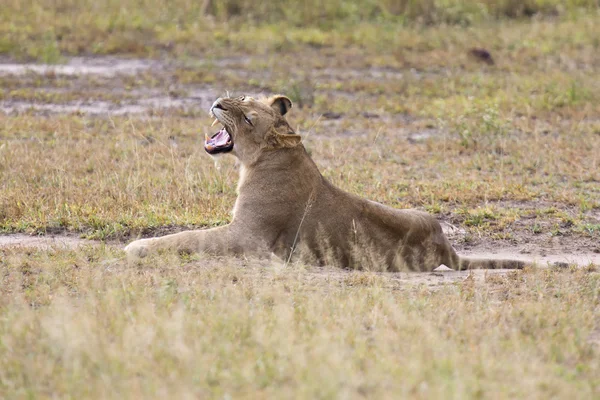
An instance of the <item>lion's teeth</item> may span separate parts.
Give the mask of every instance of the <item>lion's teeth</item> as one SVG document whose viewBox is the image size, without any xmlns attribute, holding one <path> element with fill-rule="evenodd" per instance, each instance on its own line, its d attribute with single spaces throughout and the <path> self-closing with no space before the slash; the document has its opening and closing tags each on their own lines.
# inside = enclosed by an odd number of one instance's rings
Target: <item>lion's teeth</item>
<svg viewBox="0 0 600 400">
<path fill-rule="evenodd" d="M 207 133 L 205 133 L 205 142 L 208 142 L 210 138 L 209 137 Z"/>
<path fill-rule="evenodd" d="M 218 119 L 215 118 L 215 119 L 212 124 L 211 127 L 218 123 Z"/>
</svg>

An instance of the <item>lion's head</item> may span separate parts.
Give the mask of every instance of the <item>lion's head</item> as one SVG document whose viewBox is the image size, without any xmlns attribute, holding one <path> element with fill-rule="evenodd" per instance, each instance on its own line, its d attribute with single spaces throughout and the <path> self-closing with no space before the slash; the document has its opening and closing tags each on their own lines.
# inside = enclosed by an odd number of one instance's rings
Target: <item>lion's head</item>
<svg viewBox="0 0 600 400">
<path fill-rule="evenodd" d="M 213 104 L 210 110 L 211 115 L 215 117 L 214 124 L 221 123 L 223 128 L 205 141 L 205 151 L 212 155 L 231 152 L 241 159 L 265 149 L 273 149 L 297 146 L 301 142 L 301 138 L 290 126 L 285 118 L 286 114 L 292 106 L 290 99 L 279 94 L 268 98 L 257 99 L 247 96 L 219 98 Z"/>
</svg>

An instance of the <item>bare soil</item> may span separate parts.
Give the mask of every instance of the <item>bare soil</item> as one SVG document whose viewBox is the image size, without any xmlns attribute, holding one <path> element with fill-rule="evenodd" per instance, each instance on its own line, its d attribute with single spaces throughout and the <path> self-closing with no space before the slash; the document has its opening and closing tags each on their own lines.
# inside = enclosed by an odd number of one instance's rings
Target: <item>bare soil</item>
<svg viewBox="0 0 600 400">
<path fill-rule="evenodd" d="M 75 249 L 82 246 L 97 245 L 101 242 L 90 240 L 82 239 L 78 237 L 65 235 L 34 236 L 23 234 L 11 234 L 9 235 L 0 235 L 0 248 L 16 247 L 21 248 L 30 248 L 46 250 L 49 249 Z"/>
<path fill-rule="evenodd" d="M 144 78 L 158 77 L 162 80 L 170 79 L 175 70 L 176 65 L 154 60 L 126 59 L 111 57 L 75 57 L 60 65 L 44 64 L 23 64 L 0 61 L 0 78 L 11 79 L 18 83 L 14 86 L 22 91 L 27 89 L 53 94 L 57 101 L 46 102 L 39 98 L 21 99 L 11 93 L 4 99 L 0 101 L 0 111 L 9 114 L 33 113 L 38 114 L 85 114 L 94 116 L 149 115 L 177 110 L 184 113 L 193 109 L 206 110 L 219 94 L 205 85 L 187 86 L 168 85 L 157 89 L 147 82 L 141 82 Z M 69 100 L 62 101 L 61 97 Z"/>
</svg>

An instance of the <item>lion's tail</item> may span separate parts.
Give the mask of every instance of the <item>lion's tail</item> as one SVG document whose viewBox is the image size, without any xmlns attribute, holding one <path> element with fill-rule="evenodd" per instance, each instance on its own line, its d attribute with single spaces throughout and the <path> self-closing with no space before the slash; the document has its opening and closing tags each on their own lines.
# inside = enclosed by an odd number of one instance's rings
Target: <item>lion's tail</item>
<svg viewBox="0 0 600 400">
<path fill-rule="evenodd" d="M 527 266 L 531 266 L 531 263 L 524 261 L 519 260 L 503 259 L 484 259 L 464 257 L 460 256 L 459 259 L 458 268 L 459 270 L 480 269 L 522 269 Z"/>
</svg>

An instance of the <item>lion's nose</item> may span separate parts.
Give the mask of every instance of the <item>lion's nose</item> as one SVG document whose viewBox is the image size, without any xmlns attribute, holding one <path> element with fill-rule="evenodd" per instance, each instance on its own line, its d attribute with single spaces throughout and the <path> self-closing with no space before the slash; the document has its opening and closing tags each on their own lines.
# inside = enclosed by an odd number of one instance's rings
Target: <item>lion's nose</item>
<svg viewBox="0 0 600 400">
<path fill-rule="evenodd" d="M 222 98 L 219 98 L 213 103 L 210 109 L 211 113 L 213 110 L 214 109 L 220 109 L 224 111 L 226 111 L 226 107 L 225 109 L 221 104 Z"/>
</svg>

